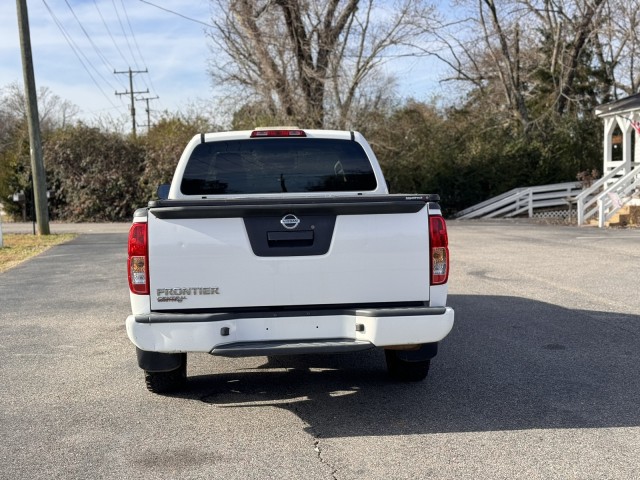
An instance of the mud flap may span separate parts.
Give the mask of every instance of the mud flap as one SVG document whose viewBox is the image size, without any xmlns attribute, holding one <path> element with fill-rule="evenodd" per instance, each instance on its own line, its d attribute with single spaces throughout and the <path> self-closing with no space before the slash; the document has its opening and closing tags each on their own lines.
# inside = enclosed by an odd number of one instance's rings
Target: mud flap
<svg viewBox="0 0 640 480">
<path fill-rule="evenodd" d="M 181 367 L 185 360 L 186 353 L 177 353 L 173 354 L 145 351 L 136 347 L 137 360 L 140 368 L 149 372 L 166 372 L 175 370 Z"/>
</svg>

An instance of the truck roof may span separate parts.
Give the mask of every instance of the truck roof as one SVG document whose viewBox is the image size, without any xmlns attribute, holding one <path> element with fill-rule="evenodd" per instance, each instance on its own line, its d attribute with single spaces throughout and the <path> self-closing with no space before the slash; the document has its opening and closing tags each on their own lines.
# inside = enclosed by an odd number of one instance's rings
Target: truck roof
<svg viewBox="0 0 640 480">
<path fill-rule="evenodd" d="M 300 131 L 304 132 L 304 136 L 310 138 L 354 139 L 356 132 L 352 131 L 342 130 L 303 129 L 292 127 L 262 127 L 251 130 L 245 130 L 218 132 L 204 133 L 194 136 L 194 139 L 200 136 L 201 142 L 206 142 L 224 140 L 246 139 L 251 138 L 252 133 L 256 132 L 277 131 Z"/>
</svg>

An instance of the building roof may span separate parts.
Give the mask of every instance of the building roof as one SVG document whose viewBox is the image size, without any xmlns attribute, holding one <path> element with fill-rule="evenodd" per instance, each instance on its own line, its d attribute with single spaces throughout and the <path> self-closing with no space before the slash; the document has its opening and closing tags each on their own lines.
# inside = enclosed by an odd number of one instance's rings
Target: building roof
<svg viewBox="0 0 640 480">
<path fill-rule="evenodd" d="M 640 93 L 631 95 L 622 99 L 611 102 L 600 106 L 595 109 L 596 115 L 600 117 L 608 116 L 623 113 L 628 113 L 637 111 L 640 112 Z"/>
</svg>

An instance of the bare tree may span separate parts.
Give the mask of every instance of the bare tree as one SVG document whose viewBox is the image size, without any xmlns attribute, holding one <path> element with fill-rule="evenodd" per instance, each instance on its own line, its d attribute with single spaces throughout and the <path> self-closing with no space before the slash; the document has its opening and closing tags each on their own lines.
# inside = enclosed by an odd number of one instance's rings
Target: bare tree
<svg viewBox="0 0 640 480">
<path fill-rule="evenodd" d="M 326 2 L 311 2 L 303 0 L 212 0 L 222 19 L 215 20 L 210 35 L 214 49 L 211 61 L 211 74 L 217 84 L 235 88 L 236 94 L 243 92 L 247 103 L 259 103 L 274 117 L 314 127 L 332 125 L 343 129 L 352 119 L 354 111 L 363 106 L 364 99 L 371 100 L 381 96 L 391 85 L 378 68 L 390 58 L 415 53 L 415 46 L 431 27 L 435 11 L 423 0 L 402 0 L 392 5 L 372 0 L 330 0 Z"/>
<path fill-rule="evenodd" d="M 553 79 L 555 90 L 554 108 L 556 113 L 561 115 L 565 113 L 574 96 L 575 85 L 581 66 L 595 67 L 590 58 L 585 56 L 586 52 L 592 48 L 601 21 L 603 7 L 608 0 L 520 0 L 522 6 L 530 12 L 532 17 L 537 17 L 539 28 L 547 38 L 551 40 L 552 50 L 551 61 L 547 68 Z"/>
<path fill-rule="evenodd" d="M 638 0 L 527 0 L 461 0 L 468 16 L 455 25 L 455 34 L 445 29 L 437 33 L 443 49 L 435 54 L 450 66 L 453 72 L 451 79 L 465 82 L 482 95 L 493 95 L 495 105 L 501 106 L 520 122 L 526 132 L 534 121 L 549 115 L 563 115 L 590 107 L 594 104 L 608 99 L 613 85 L 621 89 L 619 77 L 626 68 L 628 92 L 637 87 L 636 79 L 628 77 L 638 53 Z M 497 90 L 502 92 L 502 100 L 495 103 Z"/>
<path fill-rule="evenodd" d="M 526 101 L 529 86 L 528 67 L 530 60 L 526 58 L 526 48 L 522 49 L 523 43 L 530 46 L 531 42 L 529 30 L 520 26 L 524 24 L 522 12 L 512 4 L 507 8 L 502 2 L 499 6 L 495 0 L 473 0 L 459 4 L 466 8 L 468 16 L 440 29 L 435 36 L 443 47 L 432 54 L 449 65 L 454 75 L 444 80 L 454 80 L 469 84 L 478 94 L 475 99 L 484 98 L 496 110 L 506 112 L 510 118 L 516 119 L 526 132 L 530 127 L 530 117 Z"/>
<path fill-rule="evenodd" d="M 40 123 L 42 131 L 47 131 L 54 128 L 63 127 L 73 121 L 79 112 L 79 108 L 70 101 L 61 99 L 58 95 L 54 94 L 48 87 L 44 86 L 39 88 L 38 95 L 38 110 L 40 117 Z M 11 83 L 0 91 L 0 111 L 3 116 L 10 117 L 20 121 L 26 117 L 26 106 L 24 92 L 21 86 L 16 83 Z"/>
<path fill-rule="evenodd" d="M 606 75 L 607 79 L 610 83 L 610 89 L 607 100 L 640 92 L 640 0 L 608 0 L 603 7 L 603 13 L 597 34 L 594 41 L 594 47 L 600 67 Z"/>
</svg>

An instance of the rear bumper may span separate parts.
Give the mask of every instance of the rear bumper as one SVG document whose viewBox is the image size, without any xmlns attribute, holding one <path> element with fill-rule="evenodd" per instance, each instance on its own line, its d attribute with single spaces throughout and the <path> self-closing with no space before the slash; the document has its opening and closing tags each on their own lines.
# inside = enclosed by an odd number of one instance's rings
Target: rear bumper
<svg viewBox="0 0 640 480">
<path fill-rule="evenodd" d="M 157 313 L 129 316 L 126 321 L 126 327 L 129 338 L 139 349 L 152 352 L 174 353 L 179 352 L 204 352 L 224 356 L 241 356 L 350 351 L 379 347 L 402 345 L 415 345 L 440 341 L 451 331 L 454 320 L 454 311 L 448 307 L 419 307 L 415 308 L 390 308 L 325 311 L 315 314 L 311 312 L 270 312 L 191 314 Z"/>
</svg>

